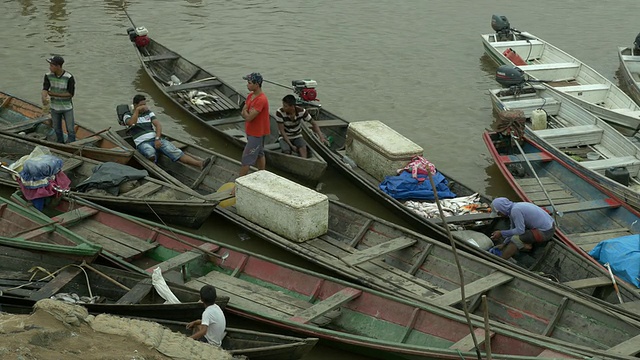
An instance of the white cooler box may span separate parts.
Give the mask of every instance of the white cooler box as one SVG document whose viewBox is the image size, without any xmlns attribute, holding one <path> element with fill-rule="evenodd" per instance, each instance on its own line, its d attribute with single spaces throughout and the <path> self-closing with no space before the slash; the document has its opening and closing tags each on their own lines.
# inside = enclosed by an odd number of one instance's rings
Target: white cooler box
<svg viewBox="0 0 640 360">
<path fill-rule="evenodd" d="M 423 154 L 423 148 L 413 142 L 378 120 L 367 121 L 351 122 L 349 125 L 347 134 L 346 151 L 347 156 L 354 160 L 358 167 L 359 167 L 380 181 L 384 180 L 385 176 L 393 175 L 397 175 L 397 170 L 403 168 L 414 156 Z"/>
<path fill-rule="evenodd" d="M 277 175 L 263 170 L 236 179 L 236 208 L 239 215 L 288 239 L 297 242 L 302 242 L 317 237 L 326 233 L 328 229 L 328 197 L 322 194 Z"/>
</svg>

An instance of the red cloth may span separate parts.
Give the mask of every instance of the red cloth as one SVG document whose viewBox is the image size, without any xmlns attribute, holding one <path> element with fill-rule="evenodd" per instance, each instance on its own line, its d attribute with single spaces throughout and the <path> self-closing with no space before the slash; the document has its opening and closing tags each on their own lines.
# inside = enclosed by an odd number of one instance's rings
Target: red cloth
<svg viewBox="0 0 640 360">
<path fill-rule="evenodd" d="M 55 195 L 56 197 L 61 195 L 60 193 L 54 190 L 54 186 L 66 190 L 70 189 L 71 181 L 64 172 L 60 171 L 50 180 L 48 185 L 46 186 L 34 189 L 29 189 L 24 186 L 18 177 L 17 181 L 22 192 L 26 200 L 30 200 L 47 197 L 53 196 Z"/>
<path fill-rule="evenodd" d="M 254 98 L 252 92 L 247 96 L 246 105 L 248 110 L 254 109 L 260 112 L 252 121 L 245 121 L 245 128 L 246 134 L 251 136 L 260 137 L 270 134 L 270 120 L 268 100 L 265 94 L 263 93 Z"/>
</svg>

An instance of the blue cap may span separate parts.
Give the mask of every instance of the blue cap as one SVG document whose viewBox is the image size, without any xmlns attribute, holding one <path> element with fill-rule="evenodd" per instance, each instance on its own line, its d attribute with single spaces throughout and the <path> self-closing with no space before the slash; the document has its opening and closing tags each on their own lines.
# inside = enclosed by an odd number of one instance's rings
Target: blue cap
<svg viewBox="0 0 640 360">
<path fill-rule="evenodd" d="M 259 73 L 254 73 L 256 72 L 252 73 L 251 73 L 245 76 L 243 76 L 243 79 L 251 82 L 260 84 L 261 85 L 263 81 L 263 78 L 261 74 Z"/>
</svg>

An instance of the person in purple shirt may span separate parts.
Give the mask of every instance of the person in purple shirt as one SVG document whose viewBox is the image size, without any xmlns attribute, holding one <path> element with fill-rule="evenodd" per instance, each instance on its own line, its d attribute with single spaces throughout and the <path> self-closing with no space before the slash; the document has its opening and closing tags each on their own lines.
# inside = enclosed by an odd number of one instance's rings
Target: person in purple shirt
<svg viewBox="0 0 640 360">
<path fill-rule="evenodd" d="M 494 242 L 502 239 L 504 242 L 496 247 L 502 251 L 501 258 L 508 259 L 522 250 L 531 250 L 534 244 L 549 241 L 553 236 L 555 232 L 554 220 L 545 210 L 534 204 L 526 202 L 513 202 L 506 198 L 502 197 L 492 200 L 492 211 L 499 216 L 510 218 L 510 229 L 506 230 L 498 230 L 493 232 L 491 238 Z"/>
</svg>

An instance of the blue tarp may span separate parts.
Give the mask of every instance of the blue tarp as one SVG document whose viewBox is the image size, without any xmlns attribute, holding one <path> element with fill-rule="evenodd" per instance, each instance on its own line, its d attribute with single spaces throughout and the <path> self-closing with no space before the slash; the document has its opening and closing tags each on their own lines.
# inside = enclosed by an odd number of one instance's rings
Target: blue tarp
<svg viewBox="0 0 640 360">
<path fill-rule="evenodd" d="M 413 178 L 411 172 L 405 171 L 396 176 L 387 176 L 383 182 L 379 185 L 380 189 L 394 198 L 400 200 L 434 200 L 434 193 L 427 175 L 418 174 L 418 179 Z M 448 182 L 444 176 L 437 171 L 433 178 L 439 198 L 455 198 L 456 196 L 447 186 Z"/>
<path fill-rule="evenodd" d="M 595 248 L 590 251 L 589 255 L 593 257 L 601 264 L 609 263 L 612 271 L 614 274 L 639 288 L 640 288 L 640 235 L 628 235 L 603 241 L 597 244 Z"/>
</svg>

